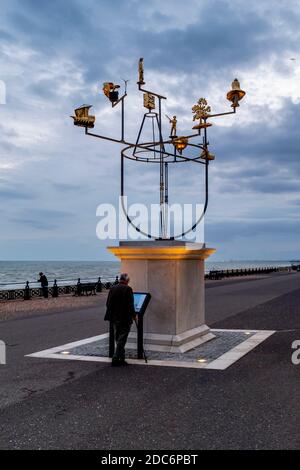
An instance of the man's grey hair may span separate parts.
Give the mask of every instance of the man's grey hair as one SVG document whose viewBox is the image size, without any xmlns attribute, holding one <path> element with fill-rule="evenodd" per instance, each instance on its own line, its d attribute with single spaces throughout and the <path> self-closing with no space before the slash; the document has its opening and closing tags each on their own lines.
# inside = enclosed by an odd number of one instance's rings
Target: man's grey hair
<svg viewBox="0 0 300 470">
<path fill-rule="evenodd" d="M 128 281 L 130 280 L 129 277 L 127 273 L 122 273 L 120 276 L 120 281 L 130 282 Z"/>
</svg>

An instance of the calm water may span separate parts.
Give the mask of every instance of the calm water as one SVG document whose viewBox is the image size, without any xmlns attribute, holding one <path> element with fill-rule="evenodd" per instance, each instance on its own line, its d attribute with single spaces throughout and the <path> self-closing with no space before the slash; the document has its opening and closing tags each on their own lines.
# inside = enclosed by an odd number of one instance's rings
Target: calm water
<svg viewBox="0 0 300 470">
<path fill-rule="evenodd" d="M 59 285 L 70 283 L 76 283 L 79 276 L 83 280 L 97 280 L 99 276 L 104 280 L 112 280 L 119 274 L 120 264 L 117 262 L 113 262 L 99 261 L 101 262 L 53 261 L 44 262 L 30 261 L 23 262 L 19 261 L 0 261 L 0 289 L 23 287 L 27 280 L 34 283 L 38 279 L 40 270 L 46 274 L 50 283 L 56 278 Z M 273 266 L 290 266 L 290 261 L 238 261 L 206 262 L 206 271 L 226 269 L 237 269 Z M 21 283 L 17 287 L 15 283 Z"/>
<path fill-rule="evenodd" d="M 97 280 L 99 276 L 105 280 L 112 280 L 119 272 L 120 263 L 116 262 L 97 262 L 57 261 L 44 261 L 40 262 L 36 261 L 0 261 L 0 289 L 6 289 L 8 286 L 14 288 L 23 286 L 27 280 L 33 283 L 32 286 L 39 285 L 34 283 L 39 277 L 38 273 L 42 271 L 46 274 L 50 285 L 52 280 L 56 279 L 59 285 L 76 283 L 79 277 L 83 280 Z M 19 282 L 22 285 L 14 285 Z"/>
</svg>

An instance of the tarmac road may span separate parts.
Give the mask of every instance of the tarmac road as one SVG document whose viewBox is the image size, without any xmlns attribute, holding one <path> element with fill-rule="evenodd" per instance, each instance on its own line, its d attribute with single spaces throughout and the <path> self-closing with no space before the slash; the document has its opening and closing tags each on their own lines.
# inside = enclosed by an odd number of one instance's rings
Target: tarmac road
<svg viewBox="0 0 300 470">
<path fill-rule="evenodd" d="M 57 360 L 26 358 L 27 354 L 99 334 L 107 330 L 107 325 L 103 322 L 105 295 L 99 295 L 99 307 L 0 322 L 0 338 L 8 344 L 7 366 L 0 366 L 0 449 L 154 449 L 291 448 L 300 448 L 300 421 L 299 400 L 300 366 L 291 364 L 292 342 L 300 337 L 300 273 L 274 275 L 260 279 L 208 284 L 206 292 L 207 324 L 219 328 L 274 329 L 279 331 L 226 371 L 200 370 L 175 368 L 130 366 L 125 369 L 113 369 L 106 364 Z"/>
</svg>

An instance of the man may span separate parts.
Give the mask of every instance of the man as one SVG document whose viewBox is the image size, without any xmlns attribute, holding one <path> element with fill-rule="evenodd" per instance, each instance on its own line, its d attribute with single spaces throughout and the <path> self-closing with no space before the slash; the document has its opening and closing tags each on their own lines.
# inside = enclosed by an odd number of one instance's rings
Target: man
<svg viewBox="0 0 300 470">
<path fill-rule="evenodd" d="M 172 137 L 176 137 L 177 129 L 177 117 L 174 115 L 172 119 L 168 116 L 166 115 L 171 125 L 171 130 L 170 135 L 171 139 Z"/>
<path fill-rule="evenodd" d="M 127 365 L 125 358 L 125 346 L 134 318 L 135 320 L 136 314 L 134 308 L 134 298 L 132 288 L 128 285 L 130 280 L 128 274 L 121 274 L 119 282 L 110 289 L 106 304 L 107 308 L 106 314 L 104 319 L 113 323 L 116 345 L 116 349 L 112 361 L 112 366 L 123 366 Z"/>
<path fill-rule="evenodd" d="M 41 283 L 41 286 L 44 298 L 48 298 L 48 281 L 46 276 L 41 272 L 39 273 L 40 279 L 37 281 Z"/>
</svg>

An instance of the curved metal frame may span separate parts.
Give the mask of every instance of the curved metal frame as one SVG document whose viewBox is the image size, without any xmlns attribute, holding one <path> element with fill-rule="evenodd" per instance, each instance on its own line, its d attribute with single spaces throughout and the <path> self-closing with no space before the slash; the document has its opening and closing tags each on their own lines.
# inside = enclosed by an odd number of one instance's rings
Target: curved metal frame
<svg viewBox="0 0 300 470">
<path fill-rule="evenodd" d="M 146 163 L 160 163 L 159 159 L 154 159 L 134 157 L 127 156 L 125 152 L 129 149 L 136 147 L 136 145 L 130 145 L 121 150 L 121 203 L 124 214 L 129 224 L 139 233 L 150 239 L 165 239 L 161 237 L 156 237 L 152 234 L 145 232 L 136 226 L 128 214 L 124 206 L 125 188 L 125 167 L 124 163 L 125 159 Z M 199 161 L 199 156 L 195 158 L 182 157 L 175 153 L 171 154 L 167 152 L 163 152 L 163 155 L 172 156 L 176 159 L 172 161 L 165 162 L 165 166 L 171 163 L 184 163 L 188 162 L 204 164 L 205 166 L 205 200 L 203 212 L 194 224 L 194 225 L 180 234 L 174 236 L 169 238 L 171 240 L 182 238 L 193 231 L 202 221 L 207 210 L 208 204 L 208 168 L 209 164 L 208 160 L 204 161 Z M 204 137 L 204 145 L 187 144 L 201 149 L 207 149 L 207 134 L 205 128 Z M 154 151 L 148 147 L 146 147 L 140 152 L 147 151 Z M 169 185 L 165 184 L 165 190 Z M 172 143 L 167 141 L 162 143 Z M 177 158 L 182 158 L 182 160 L 177 160 Z M 167 174 L 167 169 L 165 169 L 165 174 Z M 147 142 L 143 146 L 148 144 Z"/>
<path fill-rule="evenodd" d="M 126 158 L 122 153 L 121 158 L 121 203 L 124 214 L 129 224 L 138 232 L 150 239 L 158 239 L 153 235 L 145 232 L 135 225 L 132 220 L 129 216 L 124 206 L 125 189 L 124 164 L 124 159 Z M 180 238 L 182 238 L 194 230 L 200 224 L 203 219 L 207 210 L 208 204 L 208 167 L 209 163 L 206 160 L 205 167 L 205 200 L 203 212 L 199 218 L 192 227 L 182 233 L 169 238 L 170 240 L 174 240 Z M 159 239 L 163 239 L 160 236 Z"/>
<path fill-rule="evenodd" d="M 163 212 L 168 202 L 168 165 L 172 163 L 184 163 L 189 162 L 205 164 L 205 199 L 203 211 L 201 215 L 191 227 L 183 232 L 170 238 L 172 240 L 184 237 L 195 229 L 201 222 L 207 210 L 208 204 L 208 173 L 209 159 L 202 160 L 199 155 L 196 157 L 187 157 L 177 153 L 174 143 L 175 137 L 168 140 L 164 141 L 162 135 L 162 121 L 161 102 L 165 97 L 141 87 L 146 84 L 142 81 L 138 81 L 138 89 L 143 92 L 158 98 L 158 113 L 150 109 L 144 115 L 138 134 L 136 142 L 132 143 L 125 140 L 125 99 L 127 96 L 126 80 L 125 83 L 125 93 L 117 102 L 112 104 L 113 108 L 121 102 L 121 138 L 120 140 L 104 136 L 89 132 L 88 127 L 85 128 L 86 135 L 121 144 L 126 145 L 121 152 L 121 198 L 122 208 L 128 222 L 135 230 L 150 239 L 156 239 L 154 235 L 144 232 L 133 223 L 124 206 L 125 186 L 125 167 L 124 163 L 125 159 L 146 163 L 159 163 L 160 167 L 160 234 L 159 239 L 169 239 L 165 236 L 166 232 L 166 226 L 165 221 L 168 214 Z M 146 117 L 152 117 L 152 127 L 155 118 L 159 133 L 159 140 L 150 142 L 139 142 L 143 127 Z M 188 143 L 186 146 L 199 149 L 203 151 L 208 151 L 207 129 L 204 125 L 204 130 L 203 145 Z M 236 113 L 236 106 L 232 105 L 233 111 L 208 115 L 203 118 L 204 124 L 209 117 L 209 119 Z M 201 128 L 198 132 L 184 137 L 189 139 L 201 136 Z M 173 154 L 165 150 L 165 146 L 170 144 L 174 146 Z M 153 153 L 154 157 L 142 157 L 141 154 L 145 152 Z M 131 156 L 125 153 L 130 149 L 134 149 Z M 153 129 L 153 140 L 155 140 L 155 134 Z"/>
</svg>

